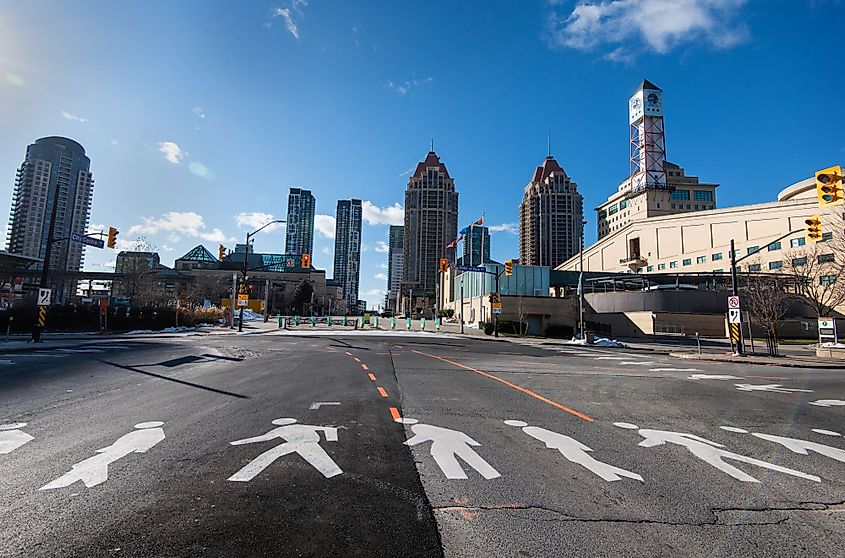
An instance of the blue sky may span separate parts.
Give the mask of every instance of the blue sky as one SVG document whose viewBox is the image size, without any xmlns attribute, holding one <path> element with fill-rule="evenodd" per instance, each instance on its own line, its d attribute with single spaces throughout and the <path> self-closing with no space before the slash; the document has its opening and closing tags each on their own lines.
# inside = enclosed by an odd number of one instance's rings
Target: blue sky
<svg viewBox="0 0 845 558">
<path fill-rule="evenodd" d="M 317 199 L 318 229 L 313 263 L 331 272 L 336 199 L 358 197 L 366 201 L 360 293 L 373 305 L 381 302 L 385 287 L 387 223 L 400 221 L 407 173 L 427 153 L 431 136 L 460 193 L 460 222 L 464 226 L 484 214 L 493 227 L 492 256 L 500 260 L 518 256 L 518 203 L 535 167 L 545 156 L 548 131 L 553 153 L 584 194 L 589 242 L 595 239 L 595 208 L 628 173 L 627 98 L 644 76 L 665 89 L 668 158 L 705 180 L 719 183 L 719 207 L 772 200 L 784 187 L 830 165 L 845 162 L 845 138 L 838 127 L 843 118 L 842 43 L 833 24 L 845 17 L 845 3 L 837 0 L 680 0 L 421 2 L 317 0 L 182 1 L 116 2 L 109 0 L 58 0 L 38 2 L 0 1 L 0 202 L 10 203 L 15 173 L 29 143 L 41 136 L 64 135 L 82 142 L 91 158 L 95 184 L 92 223 L 120 228 L 122 248 L 141 235 L 158 248 L 166 265 L 200 242 L 215 253 L 218 240 L 230 247 L 267 217 L 284 217 L 289 186 L 311 188 Z M 279 228 L 257 236 L 256 250 L 283 252 L 285 231 Z M 114 251 L 89 249 L 85 267 L 104 270 L 114 259 Z"/>
</svg>

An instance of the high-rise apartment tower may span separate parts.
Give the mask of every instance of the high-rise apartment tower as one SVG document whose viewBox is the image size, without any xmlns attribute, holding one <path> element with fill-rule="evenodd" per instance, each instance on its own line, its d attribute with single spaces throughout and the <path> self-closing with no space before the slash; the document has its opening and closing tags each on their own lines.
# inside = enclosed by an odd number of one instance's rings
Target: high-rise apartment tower
<svg viewBox="0 0 845 558">
<path fill-rule="evenodd" d="M 530 182 L 525 188 L 523 200 L 520 205 L 520 264 L 555 267 L 565 261 L 579 250 L 581 229 L 583 217 L 583 198 L 577 191 L 577 186 L 550 154 L 536 170 Z"/>
<path fill-rule="evenodd" d="M 360 268 L 361 237 L 362 219 L 362 207 L 361 200 L 353 199 L 349 200 L 339 200 L 337 204 L 333 278 L 343 287 L 343 298 L 346 302 L 348 310 L 356 309 L 358 303 Z"/>
<path fill-rule="evenodd" d="M 34 257 L 43 258 L 47 247 L 49 223 L 53 208 L 54 201 L 58 201 L 53 239 L 61 239 L 53 243 L 50 265 L 51 270 L 79 271 L 83 263 L 83 244 L 69 240 L 72 234 L 85 235 L 89 221 L 94 182 L 90 170 L 90 159 L 86 156 L 84 148 L 78 142 L 62 137 L 46 137 L 37 140 L 27 147 L 25 159 L 17 171 L 8 228 L 7 247 L 8 252 Z M 59 304 L 67 302 L 76 292 L 75 281 L 50 280 L 48 287 L 53 288 L 52 301 Z M 41 268 L 40 262 L 36 267 Z"/>
<path fill-rule="evenodd" d="M 298 188 L 290 188 L 288 200 L 288 210 L 286 228 L 286 245 L 285 250 L 286 254 L 313 254 L 315 199 L 310 190 Z"/>
</svg>

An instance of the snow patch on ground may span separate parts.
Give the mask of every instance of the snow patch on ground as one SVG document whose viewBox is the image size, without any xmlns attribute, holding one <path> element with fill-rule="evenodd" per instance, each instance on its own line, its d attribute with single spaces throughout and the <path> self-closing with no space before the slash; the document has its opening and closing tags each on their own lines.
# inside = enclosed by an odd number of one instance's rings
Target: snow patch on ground
<svg viewBox="0 0 845 558">
<path fill-rule="evenodd" d="M 592 346 L 619 348 L 627 348 L 627 345 L 619 341 L 601 337 L 595 337 Z M 588 346 L 586 339 L 573 338 L 572 340 L 563 342 L 567 344 L 572 345 Z"/>
<path fill-rule="evenodd" d="M 161 330 L 152 330 L 148 329 L 142 330 L 133 330 L 126 333 L 128 335 L 144 334 L 165 333 L 182 333 L 187 332 L 194 331 L 198 328 L 194 327 L 181 326 L 177 327 L 168 327 Z"/>
</svg>

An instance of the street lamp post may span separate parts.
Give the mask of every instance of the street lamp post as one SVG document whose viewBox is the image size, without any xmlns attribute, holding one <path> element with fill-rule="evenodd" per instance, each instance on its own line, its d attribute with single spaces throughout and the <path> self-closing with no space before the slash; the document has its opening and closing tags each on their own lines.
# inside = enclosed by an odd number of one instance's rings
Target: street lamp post
<svg viewBox="0 0 845 558">
<path fill-rule="evenodd" d="M 248 277 L 248 258 L 250 238 L 252 237 L 270 225 L 280 223 L 286 223 L 286 220 L 273 220 L 254 231 L 246 234 L 246 241 L 244 250 L 242 270 L 242 285 L 239 291 L 245 288 Z M 239 312 L 239 318 L 238 331 L 242 333 L 243 325 L 243 306 L 241 306 Z"/>
</svg>

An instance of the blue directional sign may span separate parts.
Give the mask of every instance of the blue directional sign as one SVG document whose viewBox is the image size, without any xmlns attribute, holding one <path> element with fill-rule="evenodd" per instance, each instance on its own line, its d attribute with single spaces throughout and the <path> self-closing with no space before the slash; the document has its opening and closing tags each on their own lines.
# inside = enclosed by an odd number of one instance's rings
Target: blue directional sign
<svg viewBox="0 0 845 558">
<path fill-rule="evenodd" d="M 487 272 L 486 268 L 479 266 L 460 265 L 458 268 L 459 270 L 464 271 Z"/>
<path fill-rule="evenodd" d="M 72 241 L 84 244 L 90 246 L 102 249 L 105 245 L 103 240 L 76 233 L 72 233 L 70 237 Z"/>
</svg>

